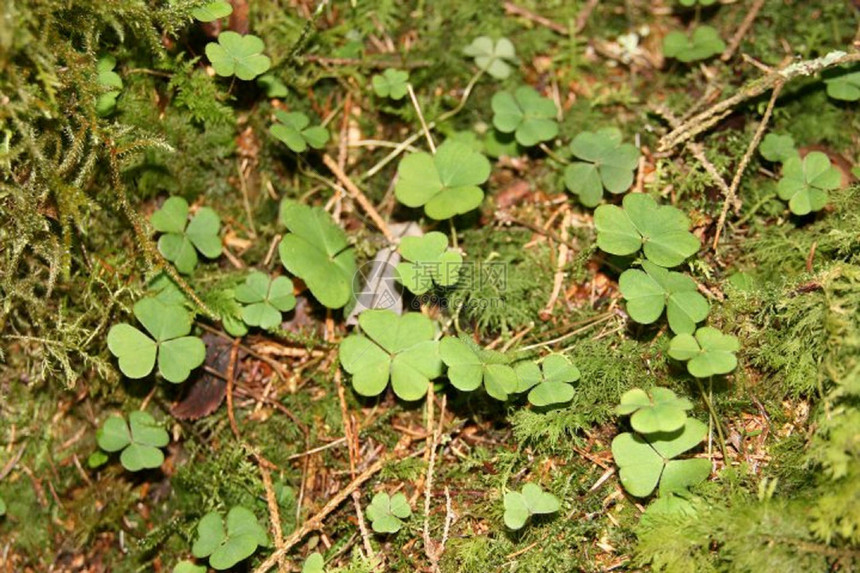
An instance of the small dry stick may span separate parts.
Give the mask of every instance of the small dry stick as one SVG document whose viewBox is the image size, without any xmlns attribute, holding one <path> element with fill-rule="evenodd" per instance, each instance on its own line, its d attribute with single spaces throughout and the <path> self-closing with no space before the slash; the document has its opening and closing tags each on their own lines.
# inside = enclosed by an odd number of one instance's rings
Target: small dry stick
<svg viewBox="0 0 860 573">
<path fill-rule="evenodd" d="M 284 542 L 278 505 L 269 471 L 261 461 L 261 458 L 255 451 L 254 456 L 258 463 L 265 491 L 272 529 L 274 534 L 276 550 L 283 547 Z M 279 569 L 284 570 L 286 565 L 284 557 L 279 560 Z"/>
<path fill-rule="evenodd" d="M 751 26 L 757 15 L 763 6 L 766 0 L 755 0 L 729 44 L 721 56 L 722 61 L 728 61 L 734 54 L 743 38 L 746 34 Z"/>
<path fill-rule="evenodd" d="M 430 537 L 429 520 L 431 504 L 433 478 L 435 469 L 436 453 L 440 441 L 446 410 L 447 395 L 443 395 L 439 421 L 438 425 L 436 425 L 432 435 L 432 443 L 430 446 L 430 455 L 425 483 L 424 525 L 423 536 L 426 557 L 430 560 L 433 571 L 438 571 L 439 567 L 438 562 L 441 556 L 443 546 L 435 547 L 433 542 Z M 432 382 L 428 390 L 428 401 L 432 402 L 434 399 Z M 429 424 L 433 425 L 432 417 Z"/>
<path fill-rule="evenodd" d="M 226 374 L 227 382 L 227 388 L 226 393 L 228 417 L 231 429 L 236 439 L 240 441 L 240 436 L 233 409 L 233 389 L 235 381 L 235 373 L 241 338 L 235 338 L 231 347 L 230 360 Z"/>
<path fill-rule="evenodd" d="M 564 278 L 564 268 L 567 262 L 569 252 L 569 248 L 566 243 L 568 235 L 567 229 L 570 226 L 571 212 L 566 210 L 562 223 L 561 236 L 564 241 L 559 245 L 557 266 L 550 298 L 546 306 L 539 314 L 542 318 L 546 317 L 547 319 L 551 316 L 561 290 L 562 285 Z"/>
<path fill-rule="evenodd" d="M 424 134 L 432 153 L 435 155 L 436 151 L 436 147 L 431 135 L 430 130 L 426 122 L 411 83 L 407 83 L 407 87 L 410 98 L 413 105 L 419 118 L 422 128 Z"/>
<path fill-rule="evenodd" d="M 343 184 L 347 191 L 352 197 L 358 203 L 383 234 L 388 241 L 393 243 L 395 240 L 394 236 L 386 223 L 370 201 L 343 171 L 335 160 L 327 154 L 323 154 L 323 163 L 328 167 L 339 181 Z"/>
<path fill-rule="evenodd" d="M 549 19 L 517 5 L 509 1 L 504 3 L 504 9 L 507 14 L 517 15 L 534 22 L 551 30 L 561 35 L 566 36 L 569 34 L 569 30 L 564 26 Z"/>
<path fill-rule="evenodd" d="M 579 34 L 585 27 L 591 14 L 598 4 L 600 0 L 589 0 L 581 10 L 577 17 L 574 27 L 574 33 Z"/>
</svg>

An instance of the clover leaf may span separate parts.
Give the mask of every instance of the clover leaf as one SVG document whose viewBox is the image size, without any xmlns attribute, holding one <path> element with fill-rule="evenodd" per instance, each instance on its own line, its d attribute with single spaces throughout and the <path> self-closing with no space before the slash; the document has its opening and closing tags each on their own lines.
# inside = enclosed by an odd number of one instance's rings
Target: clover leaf
<svg viewBox="0 0 860 573">
<path fill-rule="evenodd" d="M 304 152 L 309 146 L 315 149 L 323 149 L 329 138 L 329 131 L 321 126 L 307 127 L 311 121 L 306 115 L 300 112 L 285 112 L 281 110 L 276 110 L 275 115 L 277 122 L 270 127 L 270 133 L 293 151 L 297 153 Z"/>
<path fill-rule="evenodd" d="M 507 61 L 514 61 L 516 57 L 514 45 L 506 38 L 501 38 L 494 43 L 492 39 L 486 36 L 481 36 L 472 41 L 472 43 L 463 50 L 464 54 L 473 58 L 478 68 L 485 71 L 491 76 L 497 79 L 506 79 L 513 70 Z"/>
<path fill-rule="evenodd" d="M 241 313 L 243 321 L 250 326 L 258 326 L 265 329 L 275 328 L 281 323 L 282 313 L 293 309 L 297 303 L 293 293 L 293 285 L 289 278 L 281 276 L 271 279 L 264 273 L 257 271 L 250 274 L 242 285 L 236 288 L 235 293 L 236 300 L 247 305 L 243 308 Z"/>
<path fill-rule="evenodd" d="M 499 92 L 494 95 L 491 101 L 491 106 L 494 113 L 493 124 L 501 133 L 514 133 L 517 142 L 525 147 L 531 147 L 541 142 L 550 140 L 557 136 L 559 129 L 556 117 L 557 113 L 556 105 L 551 99 L 543 97 L 533 88 L 529 86 L 520 86 L 513 94 L 506 92 Z"/>
<path fill-rule="evenodd" d="M 180 306 L 164 303 L 154 298 L 145 298 L 135 304 L 133 310 L 135 315 L 151 337 L 131 325 L 124 323 L 114 325 L 110 330 L 107 337 L 108 348 L 119 361 L 119 368 L 128 378 L 137 379 L 145 377 L 152 371 L 157 359 L 159 372 L 168 382 L 179 383 L 185 380 L 193 369 L 201 365 L 205 359 L 206 349 L 201 339 L 194 336 L 188 336 L 192 326 L 190 314 Z"/>
<path fill-rule="evenodd" d="M 726 47 L 717 30 L 709 26 L 703 26 L 696 27 L 691 37 L 679 31 L 673 31 L 666 35 L 663 42 L 663 51 L 666 58 L 674 58 L 685 63 L 707 59 L 724 51 Z"/>
<path fill-rule="evenodd" d="M 793 138 L 789 135 L 782 135 L 774 133 L 768 133 L 762 141 L 759 147 L 759 151 L 764 158 L 771 162 L 784 162 L 790 158 L 798 155 Z"/>
<path fill-rule="evenodd" d="M 687 7 L 691 7 L 697 4 L 703 6 L 709 6 L 714 4 L 718 0 L 679 0 L 679 3 L 683 6 Z"/>
<path fill-rule="evenodd" d="M 440 342 L 439 351 L 442 361 L 448 366 L 448 378 L 455 387 L 462 391 L 474 391 L 483 384 L 487 394 L 496 399 L 503 401 L 507 399 L 509 394 L 516 392 L 518 385 L 517 375 L 513 368 L 509 366 L 504 355 L 495 351 L 483 349 L 470 340 L 450 337 L 446 337 Z"/>
<path fill-rule="evenodd" d="M 373 89 L 377 96 L 390 98 L 394 100 L 399 100 L 406 96 L 408 89 L 409 72 L 405 71 L 393 69 L 387 69 L 380 75 L 374 75 L 371 80 Z"/>
<path fill-rule="evenodd" d="M 405 261 L 398 264 L 396 268 L 398 280 L 413 293 L 417 295 L 423 294 L 432 288 L 434 284 L 445 287 L 451 286 L 457 283 L 462 262 L 462 256 L 458 253 L 448 249 L 448 238 L 442 233 L 434 231 L 420 237 L 404 237 L 401 241 L 399 248 L 400 253 Z"/>
<path fill-rule="evenodd" d="M 712 327 L 702 327 L 697 330 L 695 335 L 686 333 L 679 334 L 671 340 L 668 352 L 669 356 L 678 360 L 687 361 L 687 368 L 690 374 L 698 378 L 706 378 L 716 375 L 729 373 L 737 367 L 737 359 L 734 353 L 739 350 L 739 343 L 736 337 L 724 334 Z"/>
<path fill-rule="evenodd" d="M 832 166 L 830 160 L 825 153 L 815 151 L 810 153 L 803 160 L 798 156 L 789 157 L 783 165 L 782 176 L 777 186 L 777 191 L 780 198 L 789 202 L 790 211 L 797 215 L 805 215 L 813 211 L 817 211 L 825 207 L 828 197 L 828 191 L 839 187 L 841 183 L 841 174 L 838 168 Z"/>
<path fill-rule="evenodd" d="M 620 481 L 626 490 L 635 497 L 645 497 L 651 494 L 659 483 L 661 494 L 682 491 L 705 480 L 711 472 L 711 462 L 706 459 L 673 459 L 699 444 L 707 432 L 707 425 L 695 419 L 687 419 L 682 428 L 672 433 L 658 433 L 645 436 L 631 433 L 622 433 L 615 437 L 611 446 L 613 457 L 619 468 Z"/>
<path fill-rule="evenodd" d="M 225 0 L 215 0 L 193 10 L 192 15 L 194 18 L 202 22 L 211 22 L 223 18 L 232 14 L 233 10 L 231 3 Z"/>
<path fill-rule="evenodd" d="M 122 416 L 116 415 L 107 418 L 97 433 L 97 442 L 100 448 L 107 452 L 114 452 L 121 451 L 120 462 L 126 469 L 133 472 L 160 467 L 164 460 L 164 455 L 160 448 L 166 447 L 169 442 L 169 434 L 155 420 L 149 413 L 141 411 L 134 411 L 129 414 L 128 423 Z"/>
<path fill-rule="evenodd" d="M 628 194 L 622 201 L 623 208 L 613 205 L 602 205 L 595 210 L 594 221 L 598 233 L 597 244 L 604 251 L 611 254 L 623 256 L 635 254 L 641 247 L 647 259 L 659 266 L 670 267 L 679 265 L 688 257 L 697 252 L 700 246 L 699 240 L 689 231 L 690 221 L 683 212 L 673 206 L 659 206 L 653 198 L 644 194 Z"/>
<path fill-rule="evenodd" d="M 113 113 L 116 107 L 116 102 L 123 86 L 123 82 L 121 78 L 114 70 L 116 66 L 116 60 L 113 56 L 108 54 L 103 56 L 98 60 L 96 68 L 98 76 L 98 84 L 107 90 L 99 96 L 96 103 L 96 112 L 101 117 L 106 117 Z"/>
<path fill-rule="evenodd" d="M 395 394 L 403 400 L 418 400 L 426 394 L 430 380 L 442 374 L 442 363 L 439 356 L 439 343 L 434 340 L 435 328 L 430 319 L 419 313 L 407 313 L 399 316 L 390 310 L 366 310 L 359 315 L 358 322 L 362 333 L 350 335 L 341 342 L 339 353 L 341 363 L 345 370 L 352 375 L 352 384 L 357 393 L 364 396 L 376 396 L 383 392 L 390 381 Z"/>
<path fill-rule="evenodd" d="M 174 567 L 171 573 L 207 573 L 207 567 L 202 565 L 198 565 L 193 562 L 189 560 L 184 560 L 177 563 Z"/>
<path fill-rule="evenodd" d="M 670 328 L 676 333 L 694 333 L 697 324 L 706 318 L 710 309 L 708 301 L 698 291 L 695 281 L 684 274 L 668 270 L 645 260 L 642 264 L 642 270 L 630 269 L 623 272 L 619 279 L 619 288 L 627 303 L 627 312 L 631 319 L 641 324 L 652 324 L 662 315 L 665 308 Z"/>
<path fill-rule="evenodd" d="M 257 84 L 264 89 L 268 98 L 285 98 L 288 94 L 287 87 L 281 79 L 271 73 L 267 73 L 257 78 Z"/>
<path fill-rule="evenodd" d="M 318 207 L 309 207 L 290 200 L 283 200 L 280 209 L 280 218 L 290 232 L 284 236 L 279 245 L 280 258 L 287 270 L 304 281 L 311 292 L 321 304 L 329 308 L 340 308 L 346 305 L 352 293 L 352 281 L 356 270 L 354 250 L 349 245 L 346 234 L 331 218 L 326 211 Z"/>
<path fill-rule="evenodd" d="M 301 573 L 324 573 L 325 569 L 324 568 L 325 562 L 323 556 L 318 552 L 314 552 L 307 557 L 303 564 Z"/>
<path fill-rule="evenodd" d="M 448 140 L 439 146 L 435 155 L 424 152 L 413 153 L 405 157 L 398 166 L 398 180 L 395 186 L 395 195 L 400 202 L 409 207 L 423 207 L 428 217 L 438 220 L 447 219 L 459 214 L 465 213 L 480 206 L 484 196 L 483 192 L 479 186 L 488 180 L 491 169 L 489 161 L 481 154 L 462 143 Z"/>
<path fill-rule="evenodd" d="M 228 77 L 234 75 L 241 80 L 251 80 L 269 70 L 272 61 L 262 53 L 265 47 L 263 42 L 259 37 L 252 35 L 241 35 L 232 31 L 224 31 L 219 34 L 217 43 L 213 42 L 208 43 L 205 48 L 206 55 L 212 64 L 217 75 Z"/>
<path fill-rule="evenodd" d="M 0 498 L 0 517 L 1 517 L 5 516 L 7 509 L 6 502 L 2 499 L 4 498 Z"/>
<path fill-rule="evenodd" d="M 577 135 L 570 145 L 571 153 L 584 161 L 577 161 L 567 166 L 564 175 L 565 185 L 570 191 L 578 195 L 583 205 L 593 207 L 599 204 L 603 196 L 604 189 L 614 194 L 624 193 L 634 181 L 634 172 L 638 165 L 640 152 L 633 144 L 621 144 L 622 136 L 620 130 L 613 128 L 606 128 L 595 132 L 583 132 Z"/>
<path fill-rule="evenodd" d="M 208 258 L 216 258 L 222 253 L 222 245 L 218 234 L 220 227 L 220 219 L 215 211 L 207 207 L 200 208 L 191 220 L 187 221 L 189 210 L 188 202 L 180 197 L 171 197 L 165 201 L 161 208 L 152 215 L 151 222 L 154 228 L 162 234 L 158 242 L 158 249 L 167 260 L 173 262 L 179 272 L 185 274 L 190 274 L 198 264 L 198 251 Z"/>
<path fill-rule="evenodd" d="M 564 356 L 557 354 L 551 354 L 543 359 L 542 368 L 532 361 L 528 361 L 517 365 L 515 369 L 518 381 L 517 392 L 523 392 L 529 390 L 528 401 L 535 406 L 542 407 L 569 402 L 574 397 L 574 390 L 571 383 L 580 379 L 580 371 Z"/>
<path fill-rule="evenodd" d="M 520 530 L 532 515 L 556 513 L 560 508 L 560 503 L 557 497 L 547 492 L 543 491 L 541 487 L 533 483 L 525 483 L 520 492 L 512 491 L 506 493 L 504 497 L 504 520 L 507 527 L 513 530 Z"/>
<path fill-rule="evenodd" d="M 403 524 L 403 520 L 411 516 L 411 510 L 407 498 L 403 493 L 396 493 L 393 497 L 384 492 L 380 492 L 375 495 L 366 510 L 366 515 L 371 522 L 371 526 L 374 531 L 378 533 L 395 533 L 400 530 Z"/>
<path fill-rule="evenodd" d="M 266 530 L 260 525 L 252 511 L 241 506 L 235 506 L 229 510 L 226 519 L 226 531 L 224 521 L 219 513 L 211 512 L 205 515 L 198 524 L 197 529 L 198 536 L 192 547 L 192 554 L 196 557 L 201 558 L 208 557 L 210 566 L 216 570 L 223 570 L 228 569 L 251 556 L 256 550 L 258 546 L 266 546 L 268 542 Z"/>
<path fill-rule="evenodd" d="M 650 396 L 643 390 L 636 388 L 630 390 L 623 394 L 616 412 L 621 415 L 632 414 L 630 421 L 633 429 L 642 434 L 651 434 L 659 432 L 675 432 L 683 427 L 687 419 L 686 411 L 692 409 L 692 403 L 685 398 L 680 398 L 669 388 L 656 387 L 652 389 Z"/>
<path fill-rule="evenodd" d="M 843 68 L 839 70 L 833 70 L 832 75 L 824 79 L 827 95 L 835 99 L 845 101 L 856 101 L 860 100 L 860 70 L 856 71 L 838 74 L 845 71 Z"/>
</svg>

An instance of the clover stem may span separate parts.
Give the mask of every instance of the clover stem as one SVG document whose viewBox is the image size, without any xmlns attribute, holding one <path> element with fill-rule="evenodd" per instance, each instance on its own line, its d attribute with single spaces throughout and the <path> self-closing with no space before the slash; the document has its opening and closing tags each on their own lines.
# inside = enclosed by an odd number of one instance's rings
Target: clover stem
<svg viewBox="0 0 860 573">
<path fill-rule="evenodd" d="M 547 154 L 551 158 L 557 162 L 563 165 L 569 165 L 571 162 L 559 156 L 554 152 L 544 143 L 540 143 L 539 148 Z"/>
<path fill-rule="evenodd" d="M 432 153 L 435 155 L 436 151 L 436 147 L 431 135 L 418 101 L 413 89 L 411 83 L 407 83 L 407 87 L 410 98 L 418 116 L 425 136 Z"/>
<path fill-rule="evenodd" d="M 702 398 L 709 412 L 711 422 L 717 431 L 718 442 L 722 455 L 724 464 L 728 463 L 727 449 L 722 427 L 713 406 L 713 376 L 709 377 L 709 389 L 708 393 L 705 392 L 703 384 L 699 378 L 694 377 L 699 389 Z"/>
<path fill-rule="evenodd" d="M 452 245 L 454 249 L 458 249 L 458 238 L 455 224 L 453 218 L 450 218 L 449 221 L 450 226 L 451 234 Z"/>
</svg>

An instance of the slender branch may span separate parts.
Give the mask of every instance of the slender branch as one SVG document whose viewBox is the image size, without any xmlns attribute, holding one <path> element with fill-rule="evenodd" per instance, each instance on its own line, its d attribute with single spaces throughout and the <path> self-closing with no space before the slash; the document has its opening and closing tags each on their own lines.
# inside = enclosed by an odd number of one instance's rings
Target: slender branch
<svg viewBox="0 0 860 573">
<path fill-rule="evenodd" d="M 766 1 L 767 0 L 755 0 L 729 44 L 721 56 L 721 60 L 725 62 L 731 59 L 743 38 L 746 34 Z"/>
<path fill-rule="evenodd" d="M 343 185 L 352 198 L 358 203 L 390 243 L 395 242 L 395 238 L 387 224 L 369 200 L 354 183 L 344 172 L 333 158 L 327 154 L 323 154 L 323 162 Z"/>
<path fill-rule="evenodd" d="M 417 98 L 410 82 L 407 87 L 410 98 L 418 116 L 425 136 L 432 153 L 436 154 L 436 147 L 431 135 L 420 106 L 417 100 Z"/>
</svg>

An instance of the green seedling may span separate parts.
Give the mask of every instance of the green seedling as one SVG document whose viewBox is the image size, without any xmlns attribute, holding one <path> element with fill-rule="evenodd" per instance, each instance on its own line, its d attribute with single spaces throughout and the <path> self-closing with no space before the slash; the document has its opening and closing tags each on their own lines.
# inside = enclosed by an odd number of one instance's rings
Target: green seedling
<svg viewBox="0 0 860 573">
<path fill-rule="evenodd" d="M 534 406 L 542 407 L 569 402 L 574 397 L 574 390 L 571 383 L 580 379 L 580 371 L 565 357 L 559 354 L 550 354 L 544 358 L 540 368 L 535 362 L 529 361 L 517 365 L 515 369 L 518 381 L 517 392 L 529 391 L 528 400 Z"/>
<path fill-rule="evenodd" d="M 310 554 L 304 562 L 302 568 L 301 573 L 325 573 L 325 562 L 322 554 L 315 552 Z"/>
<path fill-rule="evenodd" d="M 308 127 L 310 120 L 306 115 L 300 112 L 285 112 L 281 110 L 276 110 L 275 115 L 277 122 L 270 127 L 270 133 L 294 152 L 299 153 L 306 151 L 309 146 L 315 149 L 322 149 L 328 141 L 330 136 L 328 130 L 321 126 Z"/>
<path fill-rule="evenodd" d="M 448 377 L 452 385 L 462 391 L 470 392 L 476 390 L 483 384 L 487 394 L 496 399 L 502 401 L 506 400 L 509 394 L 516 392 L 518 385 L 517 375 L 513 368 L 509 366 L 507 358 L 501 353 L 480 348 L 469 339 L 447 337 L 442 339 L 438 350 L 443 361 L 448 366 Z"/>
<path fill-rule="evenodd" d="M 202 22 L 212 22 L 228 16 L 233 13 L 233 8 L 230 2 L 223 0 L 215 0 L 193 10 L 192 15 L 194 18 Z"/>
<path fill-rule="evenodd" d="M 687 63 L 707 59 L 724 51 L 726 47 L 717 30 L 709 26 L 699 26 L 693 32 L 691 37 L 680 31 L 673 31 L 666 35 L 663 42 L 663 48 L 664 56 L 668 58 L 674 58 L 682 62 Z"/>
<path fill-rule="evenodd" d="M 117 64 L 116 60 L 113 56 L 108 54 L 103 56 L 98 60 L 96 68 L 98 76 L 98 84 L 106 90 L 98 98 L 96 104 L 96 112 L 101 117 L 105 117 L 110 115 L 115 111 L 117 99 L 120 94 L 123 87 L 123 82 L 121 78 L 114 70 Z"/>
<path fill-rule="evenodd" d="M 107 337 L 108 347 L 112 354 L 118 358 L 120 370 L 130 379 L 140 379 L 151 373 L 157 361 L 159 371 L 166 381 L 180 383 L 187 379 L 191 371 L 201 365 L 205 359 L 206 350 L 203 342 L 199 337 L 189 336 L 192 325 L 191 315 L 181 306 L 166 304 L 154 298 L 145 298 L 135 304 L 133 310 L 136 317 L 150 335 L 148 336 L 136 328 L 126 323 L 115 324 L 110 330 Z"/>
<path fill-rule="evenodd" d="M 192 554 L 198 558 L 209 557 L 209 565 L 216 570 L 228 569 L 251 556 L 259 546 L 268 546 L 267 532 L 258 522 L 252 511 L 240 506 L 236 506 L 230 509 L 226 517 L 226 530 L 224 520 L 218 512 L 210 512 L 201 519 L 197 527 L 197 537 L 192 548 Z"/>
<path fill-rule="evenodd" d="M 366 515 L 371 522 L 371 526 L 374 531 L 378 533 L 395 533 L 399 531 L 403 524 L 403 520 L 411 516 L 411 510 L 406 496 L 402 493 L 396 493 L 393 497 L 384 492 L 380 492 L 375 495 L 366 510 Z"/>
<path fill-rule="evenodd" d="M 679 0 L 679 3 L 683 6 L 688 7 L 692 7 L 696 5 L 705 6 L 710 6 L 716 3 L 717 0 Z"/>
<path fill-rule="evenodd" d="M 160 448 L 167 446 L 169 442 L 169 436 L 166 430 L 159 425 L 149 413 L 141 411 L 132 411 L 128 417 L 128 423 L 122 416 L 116 415 L 107 418 L 97 433 L 97 443 L 102 450 L 110 453 L 121 451 L 120 461 L 124 468 L 132 472 L 160 467 L 164 460 L 164 455 Z"/>
<path fill-rule="evenodd" d="M 381 74 L 374 75 L 371 80 L 372 87 L 377 96 L 397 100 L 404 98 L 408 92 L 408 87 L 409 73 L 405 71 L 393 69 L 387 69 Z"/>
<path fill-rule="evenodd" d="M 507 492 L 504 497 L 504 522 L 509 529 L 516 530 L 521 529 L 532 515 L 549 514 L 559 511 L 560 505 L 558 498 L 550 493 L 543 491 L 541 487 L 533 483 L 526 483 L 519 492 L 513 491 Z"/>
<path fill-rule="evenodd" d="M 264 89 L 268 98 L 285 98 L 288 94 L 288 90 L 286 85 L 277 77 L 271 73 L 267 73 L 257 78 L 257 84 Z"/>
<path fill-rule="evenodd" d="M 331 218 L 327 212 L 318 207 L 309 207 L 290 200 L 283 200 L 280 209 L 280 219 L 290 232 L 284 236 L 279 245 L 280 258 L 287 270 L 304 281 L 308 288 L 321 304 L 332 309 L 340 308 L 346 305 L 352 294 L 352 282 L 356 269 L 354 249 L 349 246 L 346 234 Z"/>
<path fill-rule="evenodd" d="M 860 70 L 856 71 L 831 75 L 824 79 L 828 96 L 841 101 L 856 101 L 860 100 Z M 846 71 L 840 69 L 837 73 Z"/>
<path fill-rule="evenodd" d="M 695 419 L 687 419 L 682 429 L 672 433 L 660 433 L 643 436 L 631 433 L 622 433 L 614 438 L 611 448 L 614 460 L 619 469 L 620 480 L 627 492 L 636 497 L 646 497 L 652 493 L 659 483 L 661 494 L 680 492 L 707 479 L 711 469 L 711 462 L 706 459 L 673 459 L 700 444 L 707 431 L 707 425 Z"/>
<path fill-rule="evenodd" d="M 206 45 L 205 52 L 217 75 L 226 77 L 235 76 L 241 80 L 251 80 L 268 71 L 271 65 L 271 60 L 261 52 L 265 49 L 264 43 L 259 37 L 252 35 L 241 35 L 232 31 L 224 31 L 219 34 L 217 43 L 211 42 Z"/>
<path fill-rule="evenodd" d="M 543 97 L 533 88 L 529 86 L 520 86 L 513 94 L 506 92 L 499 92 L 494 95 L 491 101 L 491 106 L 494 114 L 493 119 L 493 124 L 501 133 L 514 133 L 516 141 L 524 147 L 530 147 L 555 138 L 558 134 L 557 109 L 555 103 L 551 99 Z"/>
<path fill-rule="evenodd" d="M 724 334 L 712 327 L 702 327 L 697 330 L 695 335 L 686 333 L 677 335 L 671 340 L 668 353 L 672 358 L 683 361 L 687 361 L 687 368 L 690 374 L 698 378 L 708 378 L 715 375 L 727 374 L 737 367 L 737 359 L 735 354 L 740 348 L 739 343 L 736 337 Z"/>
<path fill-rule="evenodd" d="M 282 276 L 271 279 L 263 272 L 253 272 L 248 276 L 243 284 L 236 288 L 235 293 L 236 300 L 246 305 L 241 312 L 243 321 L 250 326 L 257 326 L 267 330 L 279 326 L 282 319 L 282 313 L 292 310 L 296 304 L 296 300 L 293 294 L 293 285 L 291 280 Z"/>
<path fill-rule="evenodd" d="M 434 340 L 436 330 L 430 319 L 419 313 L 407 313 L 399 316 L 390 310 L 367 310 L 359 315 L 358 322 L 362 333 L 350 335 L 341 342 L 339 354 L 342 367 L 352 375 L 352 384 L 357 393 L 364 396 L 376 396 L 382 393 L 390 381 L 395 394 L 402 399 L 412 401 L 422 398 L 427 393 L 429 381 L 441 375 L 442 371 L 438 342 Z"/>
<path fill-rule="evenodd" d="M 489 177 L 491 169 L 489 161 L 480 153 L 461 143 L 453 141 L 447 141 L 439 146 L 435 155 L 424 152 L 413 153 L 405 157 L 398 166 L 398 180 L 395 187 L 395 195 L 402 204 L 415 208 L 423 206 L 428 217 L 438 220 L 448 219 L 456 215 L 465 213 L 479 207 L 483 200 L 484 194 L 480 187 Z"/>
<path fill-rule="evenodd" d="M 481 36 L 472 41 L 472 43 L 463 50 L 464 54 L 473 58 L 477 67 L 497 79 L 505 79 L 510 76 L 512 69 L 508 62 L 514 62 L 516 58 L 515 46 L 506 38 L 501 38 L 495 42 L 489 37 Z"/>
<path fill-rule="evenodd" d="M 783 165 L 782 176 L 777 187 L 779 197 L 783 200 L 788 201 L 791 212 L 797 215 L 805 215 L 821 209 L 826 205 L 828 198 L 828 191 L 838 188 L 841 183 L 841 174 L 838 168 L 832 166 L 830 160 L 825 153 L 815 151 L 810 153 L 802 159 L 798 156 L 788 158 Z"/>
<path fill-rule="evenodd" d="M 630 269 L 623 272 L 619 279 L 619 287 L 622 295 L 625 299 L 627 312 L 631 319 L 641 324 L 651 324 L 657 321 L 665 310 L 670 328 L 676 333 L 691 333 L 695 331 L 697 323 L 703 321 L 708 315 L 710 308 L 708 301 L 698 291 L 695 281 L 682 273 L 670 271 L 649 261 L 642 261 L 642 270 Z"/>
<path fill-rule="evenodd" d="M 630 143 L 623 144 L 620 130 L 613 128 L 606 128 L 595 132 L 583 132 L 577 135 L 571 143 L 570 148 L 573 155 L 581 160 L 567 166 L 564 175 L 565 185 L 570 191 L 578 195 L 582 204 L 588 207 L 596 207 L 602 199 L 604 189 L 614 194 L 624 193 L 632 185 L 640 154 L 638 149 Z"/>
<path fill-rule="evenodd" d="M 620 403 L 615 410 L 620 415 L 632 414 L 630 422 L 634 430 L 642 434 L 669 433 L 676 432 L 684 426 L 687 419 L 686 411 L 692 409 L 692 403 L 685 398 L 680 398 L 669 388 L 654 387 L 650 395 L 637 387 L 628 391 L 621 397 Z"/>
<path fill-rule="evenodd" d="M 207 207 L 200 208 L 190 221 L 188 221 L 189 207 L 187 201 L 180 197 L 171 197 L 165 201 L 161 208 L 152 215 L 151 223 L 156 230 L 162 234 L 158 242 L 158 249 L 167 260 L 173 262 L 180 273 L 191 274 L 198 264 L 198 252 L 211 259 L 220 256 L 222 249 L 222 244 L 218 234 L 220 229 L 220 219 L 215 211 Z"/>
<path fill-rule="evenodd" d="M 462 256 L 458 253 L 448 249 L 448 238 L 442 233 L 434 231 L 420 237 L 404 237 L 399 246 L 399 251 L 405 262 L 399 263 L 396 268 L 399 281 L 410 291 L 418 296 L 432 289 L 434 284 L 444 287 L 450 287 L 457 283 L 462 262 Z"/>
<path fill-rule="evenodd" d="M 789 135 L 784 135 L 773 133 L 768 133 L 762 141 L 759 147 L 759 151 L 766 161 L 783 163 L 790 158 L 798 155 L 793 138 Z"/>
<path fill-rule="evenodd" d="M 193 562 L 188 560 L 184 560 L 177 563 L 173 568 L 172 573 L 206 573 L 207 569 L 205 566 L 196 564 Z"/>
<path fill-rule="evenodd" d="M 690 221 L 683 212 L 673 206 L 659 206 L 653 198 L 644 194 L 627 194 L 623 200 L 623 208 L 613 205 L 602 205 L 595 210 L 594 221 L 598 233 L 597 242 L 599 248 L 608 253 L 621 256 L 632 255 L 642 249 L 648 260 L 657 265 L 664 267 L 673 267 L 679 265 L 687 258 L 697 252 L 700 246 L 699 240 L 689 231 Z"/>
<path fill-rule="evenodd" d="M 96 450 L 89 455 L 87 459 L 87 466 L 91 469 L 95 469 L 104 465 L 109 460 L 109 456 L 105 452 L 101 450 Z"/>
</svg>

